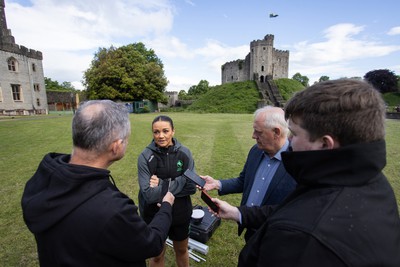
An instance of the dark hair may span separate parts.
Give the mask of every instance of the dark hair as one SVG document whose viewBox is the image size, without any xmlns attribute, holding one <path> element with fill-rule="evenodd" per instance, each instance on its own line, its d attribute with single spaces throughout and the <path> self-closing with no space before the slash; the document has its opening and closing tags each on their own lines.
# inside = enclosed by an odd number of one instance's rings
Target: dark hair
<svg viewBox="0 0 400 267">
<path fill-rule="evenodd" d="M 158 116 L 153 120 L 152 125 L 155 125 L 153 124 L 159 121 L 162 121 L 169 122 L 171 126 L 172 130 L 174 130 L 174 125 L 172 119 L 170 117 L 163 115 L 159 115 L 161 116 Z"/>
<path fill-rule="evenodd" d="M 385 131 L 385 104 L 380 93 L 370 84 L 364 81 L 352 79 L 340 79 L 321 82 L 317 83 L 303 90 L 296 93 L 287 103 L 285 107 L 285 118 L 290 119 L 299 124 L 303 129 L 307 130 L 310 136 L 310 140 L 313 141 L 322 136 L 328 134 L 337 139 L 341 146 L 358 143 L 377 141 L 384 139 Z"/>
</svg>

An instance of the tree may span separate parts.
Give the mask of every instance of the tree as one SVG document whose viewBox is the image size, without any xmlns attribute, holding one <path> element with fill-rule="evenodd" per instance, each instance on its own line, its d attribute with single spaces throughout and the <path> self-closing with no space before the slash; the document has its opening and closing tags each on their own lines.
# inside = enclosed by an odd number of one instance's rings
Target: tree
<svg viewBox="0 0 400 267">
<path fill-rule="evenodd" d="M 297 73 L 293 75 L 292 79 L 297 81 L 299 82 L 306 87 L 309 85 L 309 78 L 307 76 L 303 76 L 299 73 Z"/>
<path fill-rule="evenodd" d="M 397 82 L 398 80 L 397 85 L 398 90 L 400 93 L 400 75 L 397 75 Z"/>
<path fill-rule="evenodd" d="M 152 101 L 165 102 L 166 98 L 163 93 L 168 83 L 164 74 L 163 65 L 161 61 L 152 49 L 147 50 L 143 43 L 140 42 L 116 48 L 112 46 L 108 49 L 104 48 L 99 48 L 94 57 L 89 68 L 85 71 L 83 83 L 87 90 L 87 95 L 89 99 L 134 100 L 140 100 L 147 99 Z"/>
<path fill-rule="evenodd" d="M 386 69 L 381 69 L 379 70 L 374 70 L 369 72 L 365 74 L 364 79 L 366 80 L 373 85 L 376 89 L 382 93 L 393 92 L 397 92 L 398 90 L 398 78 L 393 72 Z"/>
<path fill-rule="evenodd" d="M 206 80 L 201 80 L 196 87 L 196 85 L 191 86 L 188 91 L 188 94 L 191 95 L 201 95 L 206 93 L 209 89 L 209 82 Z"/>
<path fill-rule="evenodd" d="M 326 81 L 330 79 L 328 76 L 322 76 L 319 78 L 319 82 L 321 82 Z"/>
<path fill-rule="evenodd" d="M 70 83 L 72 82 L 67 82 L 65 81 L 60 85 L 58 81 L 54 81 L 50 78 L 44 77 L 45 84 L 46 90 L 51 91 L 76 91 L 76 90 L 72 84 Z"/>
</svg>

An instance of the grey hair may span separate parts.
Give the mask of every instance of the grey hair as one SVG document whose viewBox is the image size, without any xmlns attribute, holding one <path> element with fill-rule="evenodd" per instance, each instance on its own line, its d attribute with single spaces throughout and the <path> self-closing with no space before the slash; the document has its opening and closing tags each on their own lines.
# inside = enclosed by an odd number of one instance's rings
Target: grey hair
<svg viewBox="0 0 400 267">
<path fill-rule="evenodd" d="M 72 133 L 73 145 L 80 148 L 101 153 L 107 150 L 110 144 L 116 140 L 121 139 L 125 140 L 130 134 L 131 129 L 128 109 L 122 104 L 118 104 L 110 100 L 93 100 L 83 103 L 77 110 L 72 122 Z"/>
<path fill-rule="evenodd" d="M 262 115 L 265 115 L 265 120 L 264 125 L 266 129 L 279 128 L 281 129 L 282 137 L 287 137 L 289 133 L 288 124 L 285 118 L 284 112 L 283 109 L 277 107 L 269 106 L 270 105 L 257 109 L 254 113 L 254 119 L 255 119 Z"/>
</svg>

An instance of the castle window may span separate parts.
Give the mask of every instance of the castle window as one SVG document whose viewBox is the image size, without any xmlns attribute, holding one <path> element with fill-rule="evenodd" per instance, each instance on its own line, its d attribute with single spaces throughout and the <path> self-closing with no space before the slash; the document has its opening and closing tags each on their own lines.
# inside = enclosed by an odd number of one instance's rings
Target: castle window
<svg viewBox="0 0 400 267">
<path fill-rule="evenodd" d="M 11 84 L 13 99 L 15 101 L 21 101 L 21 86 L 18 84 Z"/>
<path fill-rule="evenodd" d="M 267 48 L 263 47 L 263 51 L 264 50 Z"/>
<path fill-rule="evenodd" d="M 18 71 L 18 64 L 16 59 L 14 58 L 9 58 L 8 61 L 8 68 L 10 71 L 14 71 L 14 72 Z"/>
<path fill-rule="evenodd" d="M 0 102 L 3 102 L 3 98 L 2 89 L 0 86 Z"/>
<path fill-rule="evenodd" d="M 36 67 L 35 63 L 32 63 L 32 71 L 35 72 L 36 72 Z"/>
<path fill-rule="evenodd" d="M 261 70 L 263 73 L 264 69 L 264 66 L 261 66 Z"/>
<path fill-rule="evenodd" d="M 34 86 L 34 90 L 35 92 L 39 92 L 40 90 L 40 86 L 41 85 L 37 84 L 32 85 Z"/>
<path fill-rule="evenodd" d="M 38 97 L 36 100 L 37 106 L 40 106 L 40 99 Z"/>
<path fill-rule="evenodd" d="M 234 79 L 232 75 L 231 78 L 232 82 Z"/>
</svg>

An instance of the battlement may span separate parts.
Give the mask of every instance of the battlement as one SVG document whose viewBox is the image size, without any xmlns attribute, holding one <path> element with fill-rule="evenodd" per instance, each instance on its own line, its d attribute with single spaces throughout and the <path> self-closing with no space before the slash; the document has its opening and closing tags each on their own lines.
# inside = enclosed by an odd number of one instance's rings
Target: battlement
<svg viewBox="0 0 400 267">
<path fill-rule="evenodd" d="M 274 52 L 276 56 L 289 56 L 289 50 L 282 50 L 274 49 Z"/>
<path fill-rule="evenodd" d="M 250 43 L 250 47 L 259 46 L 273 46 L 274 40 L 274 35 L 268 34 L 263 38 L 265 39 L 259 40 L 254 40 Z"/>
<path fill-rule="evenodd" d="M 235 64 L 239 64 L 244 61 L 242 60 L 244 59 L 236 59 L 238 60 L 229 61 L 231 62 L 226 62 L 226 63 L 222 65 L 222 68 L 229 65 Z"/>
<path fill-rule="evenodd" d="M 24 46 L 16 45 L 18 44 L 8 43 L 0 43 L 0 50 L 4 51 L 18 54 L 31 58 L 41 60 L 43 59 L 43 55 L 41 51 L 37 51 L 32 49 L 29 49 Z"/>
</svg>

